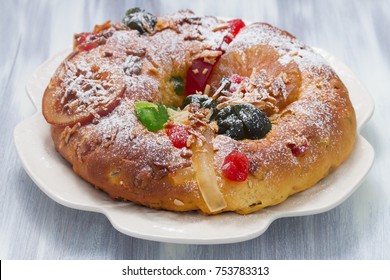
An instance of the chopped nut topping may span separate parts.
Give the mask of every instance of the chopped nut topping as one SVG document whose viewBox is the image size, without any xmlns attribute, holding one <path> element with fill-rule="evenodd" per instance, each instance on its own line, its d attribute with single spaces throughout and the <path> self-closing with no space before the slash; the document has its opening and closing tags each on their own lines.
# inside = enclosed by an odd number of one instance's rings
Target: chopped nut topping
<svg viewBox="0 0 390 280">
<path fill-rule="evenodd" d="M 91 66 L 91 72 L 94 73 L 98 72 L 100 68 L 99 67 L 98 65 L 94 64 Z"/>
<path fill-rule="evenodd" d="M 129 55 L 123 64 L 123 69 L 126 74 L 130 76 L 134 75 L 138 75 L 141 73 L 143 64 L 141 59 L 139 56 Z"/>
<path fill-rule="evenodd" d="M 146 59 L 154 66 L 152 67 L 159 68 L 159 64 L 154 60 L 152 56 L 151 56 L 147 53 L 145 57 L 146 57 Z"/>
<path fill-rule="evenodd" d="M 184 206 L 184 204 L 181 200 L 175 199 L 174 202 L 175 205 L 178 206 Z"/>
<path fill-rule="evenodd" d="M 210 90 L 211 88 L 209 84 L 207 84 L 204 90 L 204 95 L 209 95 Z"/>
<path fill-rule="evenodd" d="M 139 49 L 126 49 L 126 51 L 125 51 L 127 55 L 131 55 L 135 56 L 142 57 L 146 54 L 146 50 L 145 48 L 141 48 Z"/>
<path fill-rule="evenodd" d="M 109 135 L 104 139 L 102 144 L 103 146 L 103 147 L 107 148 L 114 142 L 119 129 L 117 128 L 115 129 L 111 132 L 111 135 Z"/>
<path fill-rule="evenodd" d="M 215 32 L 229 28 L 229 25 L 228 24 L 225 24 L 218 26 L 213 29 L 212 31 Z"/>
<path fill-rule="evenodd" d="M 204 50 L 199 54 L 195 55 L 195 59 L 199 58 L 203 58 L 204 60 L 204 62 L 211 64 L 215 64 L 217 58 L 221 56 L 222 55 L 222 51 L 212 50 L 206 50 L 208 49 Z"/>
<path fill-rule="evenodd" d="M 208 125 L 209 120 L 207 119 L 208 113 L 209 115 L 210 110 L 206 108 L 202 108 L 197 104 L 190 104 L 189 109 L 190 115 L 189 113 L 189 118 L 190 126 L 189 131 L 190 135 L 187 140 L 187 146 L 189 146 L 194 143 L 195 143 L 196 146 L 202 146 L 205 139 L 203 135 L 202 134 L 207 127 Z"/>
<path fill-rule="evenodd" d="M 190 158 L 192 155 L 192 150 L 188 149 L 181 149 L 180 154 L 181 157 L 186 158 Z M 187 141 L 188 143 L 188 138 Z"/>
<path fill-rule="evenodd" d="M 76 123 L 71 129 L 68 125 L 61 134 L 61 138 L 66 145 L 69 141 L 69 140 L 73 133 L 75 133 L 81 126 L 81 124 L 80 123 Z M 62 143 L 60 147 L 61 149 L 62 145 Z"/>
<path fill-rule="evenodd" d="M 216 91 L 212 97 L 212 99 L 217 99 L 219 97 L 223 90 L 224 90 L 229 87 L 230 87 L 231 82 L 229 81 L 231 80 L 226 79 L 222 79 L 221 85 L 220 86 Z"/>
</svg>

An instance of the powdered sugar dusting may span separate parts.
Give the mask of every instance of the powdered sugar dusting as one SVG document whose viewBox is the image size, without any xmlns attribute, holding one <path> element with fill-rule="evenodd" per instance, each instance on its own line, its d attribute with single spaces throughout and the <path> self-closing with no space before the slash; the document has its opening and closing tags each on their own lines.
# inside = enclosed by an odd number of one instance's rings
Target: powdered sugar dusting
<svg viewBox="0 0 390 280">
<path fill-rule="evenodd" d="M 68 114 L 82 114 L 85 112 L 89 112 L 97 116 L 99 111 L 106 110 L 106 106 L 110 105 L 122 93 L 123 87 L 122 71 L 115 65 L 108 64 L 104 61 L 98 58 L 79 55 L 76 55 L 72 61 L 65 61 L 63 64 L 63 75 L 61 78 L 61 88 L 55 92 L 60 98 L 60 103 Z"/>
<path fill-rule="evenodd" d="M 326 61 L 321 56 L 317 54 L 309 47 L 305 45 L 287 32 L 266 24 L 255 23 L 242 30 L 232 43 L 230 47 L 239 51 L 255 45 L 268 45 L 273 47 L 278 53 L 280 57 L 278 60 L 282 65 L 286 65 L 292 61 L 294 61 L 300 66 L 302 70 L 313 67 L 320 68 L 324 65 L 326 65 Z"/>
<path fill-rule="evenodd" d="M 336 146 L 335 139 L 340 139 L 345 132 L 339 127 L 340 108 L 347 108 L 346 100 L 330 81 L 337 76 L 320 55 L 288 33 L 267 24 L 254 24 L 243 29 L 229 47 L 228 51 L 245 57 L 248 47 L 261 45 L 272 46 L 277 52 L 280 57 L 276 61 L 285 67 L 292 62 L 297 64 L 302 74 L 302 84 L 299 90 L 299 94 L 283 108 L 275 101 L 271 102 L 269 107 L 263 107 L 275 96 L 282 95 L 285 101 L 288 97 L 285 82 L 280 75 L 270 82 L 265 79 L 259 79 L 268 82 L 256 83 L 254 77 L 258 69 L 253 69 L 251 78 L 243 81 L 231 95 L 231 100 L 241 99 L 269 112 L 273 123 L 272 131 L 264 139 L 252 141 L 236 141 L 230 138 L 222 136 L 217 136 L 214 146 L 217 153 L 215 162 L 216 168 L 220 168 L 220 164 L 229 152 L 236 148 L 244 152 L 250 157 L 250 170 L 253 176 L 262 180 L 270 180 L 277 184 L 279 179 L 286 177 L 286 170 L 301 170 L 302 174 L 296 176 L 302 176 L 310 170 L 310 166 L 317 166 L 321 158 L 325 157 L 324 152 L 328 150 L 336 154 L 340 152 Z M 306 156 L 302 158 L 294 154 L 293 147 L 306 147 L 301 150 Z M 306 170 L 302 170 L 302 166 L 306 166 Z M 342 109 L 343 113 L 348 109 Z M 241 60 L 246 61 L 247 57 Z M 263 76 L 266 77 L 266 71 Z"/>
<path fill-rule="evenodd" d="M 135 185 L 144 184 L 140 182 L 155 179 L 165 176 L 170 172 L 190 166 L 191 162 L 185 152 L 180 149 L 174 148 L 164 130 L 154 133 L 147 130 L 138 119 L 134 110 L 134 101 L 144 101 L 159 102 L 163 94 L 160 90 L 160 83 L 166 82 L 179 69 L 185 70 L 187 65 L 200 51 L 216 49 L 220 46 L 227 31 L 217 27 L 221 25 L 220 21 L 213 17 L 206 18 L 188 17 L 189 13 L 179 13 L 171 17 L 160 18 L 160 23 L 173 25 L 163 28 L 148 36 L 141 36 L 137 32 L 126 30 L 119 30 L 113 33 L 107 40 L 106 44 L 99 46 L 77 59 L 68 62 L 73 74 L 65 75 L 67 83 L 64 85 L 67 91 L 87 81 L 93 74 L 93 66 L 89 60 L 93 58 L 99 68 L 99 73 L 106 71 L 114 74 L 118 72 L 125 91 L 118 106 L 111 112 L 103 118 L 96 118 L 93 123 L 83 126 L 78 130 L 83 143 L 99 143 L 106 151 L 108 158 L 117 157 L 122 158 L 129 166 L 133 166 L 134 174 L 128 178 L 133 178 Z M 94 103 L 92 96 L 83 87 L 77 87 L 81 94 L 78 98 L 84 102 Z M 99 93 L 100 87 L 90 88 Z M 88 149 L 89 153 L 99 151 L 95 149 Z M 88 153 L 83 152 L 78 153 L 85 157 Z M 103 79 L 103 83 L 107 83 L 110 79 Z M 80 76 L 75 77 L 74 72 Z"/>
</svg>

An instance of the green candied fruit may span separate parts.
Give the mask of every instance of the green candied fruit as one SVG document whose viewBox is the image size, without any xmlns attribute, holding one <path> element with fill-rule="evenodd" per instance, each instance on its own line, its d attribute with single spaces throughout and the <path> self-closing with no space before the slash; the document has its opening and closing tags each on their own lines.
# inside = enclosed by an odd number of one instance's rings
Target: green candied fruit
<svg viewBox="0 0 390 280">
<path fill-rule="evenodd" d="M 182 95 L 184 94 L 185 86 L 183 78 L 179 76 L 174 76 L 172 77 L 171 77 L 170 81 L 173 85 L 174 92 L 178 95 Z"/>
<path fill-rule="evenodd" d="M 144 34 L 144 33 L 153 31 L 155 26 L 158 18 L 142 9 L 138 8 L 128 9 L 125 16 L 121 21 L 131 29 L 137 30 L 140 34 Z"/>
<path fill-rule="evenodd" d="M 154 132 L 159 130 L 163 128 L 165 123 L 168 121 L 169 117 L 167 109 L 164 105 L 152 103 L 150 102 L 140 101 L 135 103 L 135 110 L 138 118 L 142 123 L 149 131 Z"/>
</svg>

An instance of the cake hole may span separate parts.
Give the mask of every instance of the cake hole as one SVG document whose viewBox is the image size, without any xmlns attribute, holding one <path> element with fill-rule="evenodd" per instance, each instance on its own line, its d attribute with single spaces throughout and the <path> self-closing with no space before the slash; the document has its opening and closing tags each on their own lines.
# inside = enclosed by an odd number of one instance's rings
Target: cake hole
<svg viewBox="0 0 390 280">
<path fill-rule="evenodd" d="M 252 207 L 250 208 L 257 206 L 262 205 L 262 201 L 258 201 L 260 202 L 256 202 L 249 205 L 249 207 Z"/>
<path fill-rule="evenodd" d="M 120 169 L 116 169 L 112 171 L 111 170 L 110 177 L 114 177 L 120 174 L 121 170 Z"/>
</svg>

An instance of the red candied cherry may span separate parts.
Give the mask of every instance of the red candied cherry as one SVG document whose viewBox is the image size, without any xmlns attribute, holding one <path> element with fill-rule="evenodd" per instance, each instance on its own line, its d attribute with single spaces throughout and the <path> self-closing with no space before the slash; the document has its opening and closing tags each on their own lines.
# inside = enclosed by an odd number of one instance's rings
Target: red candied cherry
<svg viewBox="0 0 390 280">
<path fill-rule="evenodd" d="M 293 155 L 297 157 L 299 157 L 303 155 L 308 149 L 309 148 L 308 144 L 304 143 L 305 144 L 298 144 L 290 143 L 286 145 L 290 148 L 290 149 Z"/>
<path fill-rule="evenodd" d="M 203 58 L 199 58 L 194 60 L 191 65 L 187 71 L 185 89 L 184 91 L 186 96 L 194 94 L 204 91 L 205 87 L 210 76 L 214 65 L 217 63 L 221 56 L 215 57 L 215 62 L 211 63 L 205 62 Z M 225 36 L 224 41 L 229 44 L 232 40 L 232 36 L 234 38 L 243 27 L 245 27 L 245 23 L 240 19 L 229 20 L 228 22 L 230 29 L 231 36 Z M 217 49 L 221 50 L 220 48 Z"/>
<path fill-rule="evenodd" d="M 230 28 L 230 32 L 232 36 L 225 36 L 224 38 L 224 42 L 227 42 L 225 43 L 230 44 L 235 36 L 236 36 L 243 27 L 245 27 L 245 23 L 240 19 L 235 19 L 228 21 L 228 23 Z"/>
<path fill-rule="evenodd" d="M 167 134 L 173 145 L 174 146 L 177 148 L 182 148 L 187 147 L 187 141 L 190 134 L 189 133 L 187 129 L 184 125 L 172 125 L 171 127 L 170 125 L 167 131 Z"/>
<path fill-rule="evenodd" d="M 230 27 L 231 32 L 234 38 L 237 34 L 238 34 L 240 30 L 246 26 L 244 22 L 240 19 L 235 19 L 228 21 L 228 23 Z"/>
<path fill-rule="evenodd" d="M 85 51 L 88 51 L 92 49 L 97 47 L 98 45 L 98 43 L 96 42 L 93 42 L 80 46 L 81 49 Z"/>
<path fill-rule="evenodd" d="M 230 180 L 234 181 L 238 181 L 241 182 L 246 180 L 248 176 L 249 170 L 249 161 L 246 155 L 236 150 L 234 150 L 228 155 L 227 155 L 223 162 L 222 171 L 223 176 Z"/>
<path fill-rule="evenodd" d="M 244 80 L 246 81 L 249 79 L 236 74 L 232 74 L 229 78 L 232 84 L 230 88 L 230 92 L 235 92 L 237 90 L 237 86 L 243 82 Z M 244 90 L 243 88 L 242 90 Z"/>
<path fill-rule="evenodd" d="M 226 44 L 230 44 L 232 42 L 233 38 L 227 35 L 227 36 L 224 37 L 223 40 Z"/>
<path fill-rule="evenodd" d="M 81 33 L 83 34 L 76 39 L 76 44 L 78 45 L 82 44 L 87 41 L 87 39 L 93 35 L 95 34 L 91 32 L 84 32 L 86 33 Z"/>
<path fill-rule="evenodd" d="M 236 74 L 232 74 L 229 78 L 230 81 L 235 84 L 240 84 L 243 80 L 244 78 L 243 77 Z"/>
<path fill-rule="evenodd" d="M 98 43 L 90 40 L 94 37 L 95 37 L 95 34 L 91 32 L 87 32 L 85 33 L 84 33 L 79 37 L 76 40 L 76 44 L 81 50 L 88 51 L 98 46 Z"/>
</svg>

